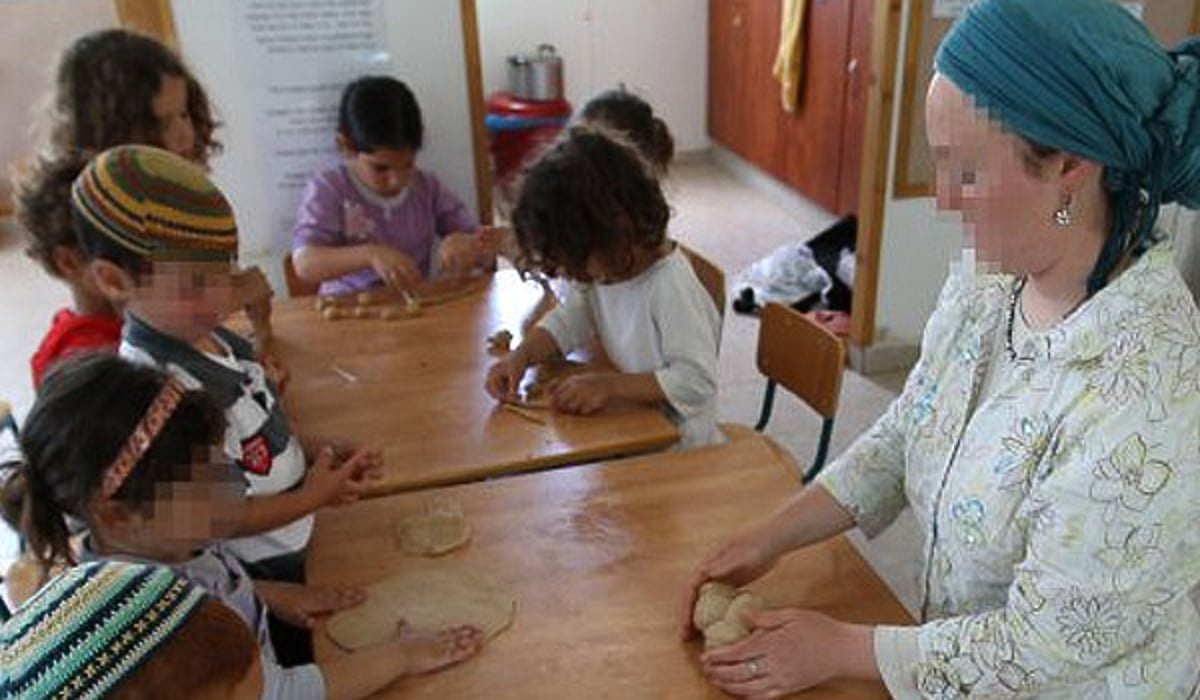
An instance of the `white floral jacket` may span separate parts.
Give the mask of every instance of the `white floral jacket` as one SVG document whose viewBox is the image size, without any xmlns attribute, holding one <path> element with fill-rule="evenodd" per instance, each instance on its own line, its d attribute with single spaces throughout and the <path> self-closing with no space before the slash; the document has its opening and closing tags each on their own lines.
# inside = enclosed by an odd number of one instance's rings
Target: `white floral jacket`
<svg viewBox="0 0 1200 700">
<path fill-rule="evenodd" d="M 901 394 L 884 416 L 821 476 L 819 483 L 856 516 L 858 525 L 870 536 L 885 528 L 907 504 L 912 506 L 923 533 L 923 625 L 912 630 L 914 664 L 905 670 L 921 695 L 934 698 L 1022 696 L 1184 698 L 1195 691 L 1200 673 L 1200 619 L 1188 593 L 1200 579 L 1200 313 L 1176 269 L 1168 245 L 1158 245 L 1055 328 L 1034 335 L 1018 355 L 1034 354 L 975 406 L 980 383 L 1004 333 L 1013 278 L 999 275 L 951 275 L 925 331 L 920 360 Z"/>
</svg>

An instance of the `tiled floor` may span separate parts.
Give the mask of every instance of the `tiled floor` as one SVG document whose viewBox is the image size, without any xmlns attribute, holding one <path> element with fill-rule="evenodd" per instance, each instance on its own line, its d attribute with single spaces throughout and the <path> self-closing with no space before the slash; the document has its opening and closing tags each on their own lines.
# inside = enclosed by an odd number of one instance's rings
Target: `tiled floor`
<svg viewBox="0 0 1200 700">
<path fill-rule="evenodd" d="M 737 272 L 780 245 L 803 241 L 830 222 L 831 217 L 814 207 L 781 206 L 778 201 L 749 188 L 709 161 L 692 159 L 677 165 L 670 180 L 670 196 L 676 214 L 671 227 L 674 235 L 722 267 L 731 283 Z M 13 403 L 19 417 L 24 415 L 33 399 L 27 362 L 55 310 L 69 301 L 65 290 L 24 257 L 19 239 L 4 223 L 0 223 L 0 275 L 4 280 L 4 302 L 0 310 L 5 331 L 0 337 L 0 397 Z M 751 424 L 757 417 L 763 382 L 753 363 L 758 321 L 727 311 L 720 365 L 721 420 Z M 904 373 L 867 378 L 848 371 L 844 381 L 838 418 L 833 436 L 832 455 L 836 455 L 879 416 L 903 383 Z M 906 519 L 883 536 L 860 547 L 909 608 L 915 605 L 918 548 L 911 524 Z M 806 463 L 814 453 L 820 419 L 788 396 L 780 394 L 768 433 L 795 454 L 799 463 Z M 0 532 L 0 564 L 13 541 Z"/>
</svg>

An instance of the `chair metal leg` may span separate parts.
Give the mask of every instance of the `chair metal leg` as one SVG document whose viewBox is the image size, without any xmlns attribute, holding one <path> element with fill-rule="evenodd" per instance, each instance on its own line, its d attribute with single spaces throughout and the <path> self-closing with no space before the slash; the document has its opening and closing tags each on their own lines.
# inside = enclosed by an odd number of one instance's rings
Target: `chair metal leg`
<svg viewBox="0 0 1200 700">
<path fill-rule="evenodd" d="M 825 418 L 823 422 L 816 455 L 814 461 L 807 472 L 803 475 L 802 483 L 807 484 L 820 472 L 826 462 L 834 422 L 834 418 Z"/>
<path fill-rule="evenodd" d="M 755 431 L 762 432 L 769 422 L 772 412 L 776 388 L 776 382 L 772 380 L 768 380 L 764 394 L 759 418 L 754 427 Z"/>
</svg>

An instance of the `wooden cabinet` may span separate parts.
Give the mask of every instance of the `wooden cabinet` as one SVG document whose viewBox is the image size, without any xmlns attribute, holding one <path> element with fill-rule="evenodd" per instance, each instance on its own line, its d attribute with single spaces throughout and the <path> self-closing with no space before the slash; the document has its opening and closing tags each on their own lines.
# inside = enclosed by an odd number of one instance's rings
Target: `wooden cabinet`
<svg viewBox="0 0 1200 700">
<path fill-rule="evenodd" d="M 857 209 L 864 109 L 867 84 L 872 4 L 869 0 L 808 0 L 801 100 L 795 114 L 783 110 L 779 84 L 771 74 L 779 39 L 782 4 L 779 0 L 709 0 L 709 94 L 708 117 L 710 137 L 834 213 L 850 213 Z"/>
</svg>

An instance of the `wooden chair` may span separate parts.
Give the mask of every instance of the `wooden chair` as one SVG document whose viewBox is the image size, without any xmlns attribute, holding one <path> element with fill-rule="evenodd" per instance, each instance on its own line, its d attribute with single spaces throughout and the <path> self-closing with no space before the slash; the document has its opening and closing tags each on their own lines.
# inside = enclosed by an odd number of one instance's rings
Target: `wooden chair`
<svg viewBox="0 0 1200 700">
<path fill-rule="evenodd" d="M 282 264 L 286 286 L 289 297 L 294 297 L 313 296 L 317 294 L 319 289 L 319 284 L 309 282 L 300 278 L 295 269 L 291 252 L 286 252 L 283 257 Z"/>
<path fill-rule="evenodd" d="M 696 275 L 714 302 L 721 318 L 724 318 L 726 296 L 725 277 L 724 272 L 717 266 L 697 252 L 686 246 L 680 246 L 688 258 Z"/>
<path fill-rule="evenodd" d="M 802 477 L 804 483 L 811 481 L 824 466 L 828 453 L 840 392 L 846 357 L 845 349 L 840 339 L 822 326 L 795 310 L 777 303 L 768 303 L 761 311 L 757 355 L 757 368 L 767 379 L 760 415 L 754 430 L 760 432 L 765 429 L 771 417 L 777 385 L 782 385 L 822 417 L 822 426 L 815 459 Z"/>
</svg>

